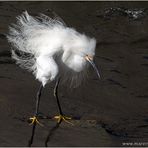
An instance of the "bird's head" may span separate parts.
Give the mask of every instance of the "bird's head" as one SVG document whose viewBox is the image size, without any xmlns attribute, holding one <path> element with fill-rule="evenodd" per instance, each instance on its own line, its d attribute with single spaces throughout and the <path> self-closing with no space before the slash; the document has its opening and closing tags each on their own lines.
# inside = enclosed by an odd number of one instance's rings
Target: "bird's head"
<svg viewBox="0 0 148 148">
<path fill-rule="evenodd" d="M 94 62 L 93 61 L 95 55 L 96 41 L 94 38 L 90 38 L 85 35 L 79 35 L 72 39 L 65 47 L 65 49 L 62 58 L 63 62 L 71 69 L 76 72 L 80 72 L 84 70 L 87 66 L 89 64 L 93 67 L 97 74 L 100 79 L 100 75 L 98 70 Z"/>
</svg>

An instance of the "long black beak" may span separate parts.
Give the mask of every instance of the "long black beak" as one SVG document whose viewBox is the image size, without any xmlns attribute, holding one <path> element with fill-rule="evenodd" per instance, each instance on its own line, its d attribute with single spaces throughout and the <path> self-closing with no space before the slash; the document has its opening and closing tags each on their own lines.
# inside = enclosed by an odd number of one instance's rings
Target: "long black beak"
<svg viewBox="0 0 148 148">
<path fill-rule="evenodd" d="M 88 57 L 86 57 L 86 59 L 92 66 L 96 72 L 99 78 L 100 78 L 100 74 L 98 69 L 92 59 Z"/>
</svg>

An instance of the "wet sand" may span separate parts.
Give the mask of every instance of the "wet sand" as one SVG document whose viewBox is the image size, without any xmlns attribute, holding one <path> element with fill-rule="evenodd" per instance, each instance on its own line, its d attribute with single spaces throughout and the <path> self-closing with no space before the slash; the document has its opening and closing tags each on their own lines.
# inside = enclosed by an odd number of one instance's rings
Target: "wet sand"
<svg viewBox="0 0 148 148">
<path fill-rule="evenodd" d="M 15 17 L 26 10 L 32 15 L 36 15 L 41 12 L 49 15 L 48 9 L 54 10 L 57 14 L 63 18 L 67 25 L 76 28 L 79 32 L 84 32 L 88 35 L 93 36 L 97 39 L 96 56 L 95 61 L 99 68 L 101 73 L 101 80 L 97 80 L 95 73 L 92 70 L 90 76 L 85 83 L 78 88 L 71 90 L 64 86 L 60 86 L 59 94 L 63 110 L 65 114 L 70 116 L 79 117 L 79 120 L 74 121 L 74 127 L 63 122 L 48 142 L 48 146 L 123 146 L 123 142 L 145 142 L 145 147 L 148 140 L 148 81 L 148 16 L 147 14 L 142 18 L 135 20 L 119 13 L 105 17 L 104 18 L 105 10 L 112 8 L 124 7 L 128 9 L 141 8 L 148 9 L 148 2 L 0 2 L 0 88 L 0 146 L 27 146 L 31 133 L 31 127 L 27 121 L 28 118 L 33 115 L 35 107 L 35 99 L 36 93 L 40 84 L 35 79 L 32 74 L 16 66 L 10 57 L 10 48 L 5 37 L 5 33 L 7 33 L 9 24 L 15 21 Z M 52 117 L 58 113 L 56 102 L 53 96 L 54 83 L 47 85 L 43 92 L 41 100 L 40 112 L 48 116 Z M 33 146 L 43 146 L 46 138 L 50 130 L 55 126 L 56 122 L 53 120 L 42 119 L 41 121 L 45 126 L 43 127 L 37 126 L 34 142 Z"/>
</svg>

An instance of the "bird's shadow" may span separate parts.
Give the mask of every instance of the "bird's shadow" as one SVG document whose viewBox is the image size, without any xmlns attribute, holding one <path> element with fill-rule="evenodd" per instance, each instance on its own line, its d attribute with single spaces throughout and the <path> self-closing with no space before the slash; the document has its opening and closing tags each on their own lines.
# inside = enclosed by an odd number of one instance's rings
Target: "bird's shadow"
<svg viewBox="0 0 148 148">
<path fill-rule="evenodd" d="M 56 124 L 53 128 L 49 129 L 48 134 L 45 141 L 45 147 L 48 147 L 48 141 L 49 143 L 51 139 L 55 132 L 59 127 L 62 122 L 62 119 L 60 122 L 56 123 Z M 31 136 L 29 140 L 28 139 L 28 143 L 27 147 L 31 147 L 33 143 L 35 134 L 36 127 L 36 123 L 34 124 L 33 124 Z"/>
<path fill-rule="evenodd" d="M 60 126 L 60 124 L 61 124 L 63 120 L 62 119 L 58 122 L 57 122 L 55 126 L 49 130 L 48 134 L 45 141 L 45 147 L 48 147 L 48 141 L 49 143 L 51 139 L 55 132 Z M 78 120 L 80 120 L 81 117 L 73 117 L 73 119 Z"/>
<path fill-rule="evenodd" d="M 48 134 L 45 140 L 45 147 L 48 147 L 48 141 L 49 143 L 52 137 L 55 133 L 58 128 L 59 128 L 61 123 L 62 123 L 63 120 L 62 120 L 58 122 L 57 122 L 55 126 L 53 126 L 50 130 L 49 128 Z M 30 139 L 28 141 L 27 147 L 31 147 L 34 141 L 34 137 L 36 133 L 36 130 L 37 126 L 36 128 L 37 125 L 35 121 L 34 124 L 33 123 Z M 27 118 L 29 117 L 22 117 L 24 118 L 20 117 L 14 117 L 14 119 L 20 120 L 22 122 L 26 122 L 30 124 L 31 123 L 29 119 Z M 38 117 L 38 118 L 43 120 L 46 119 L 52 119 L 54 118 L 50 116 L 46 116 L 42 113 L 40 113 Z M 81 116 L 74 116 L 73 119 L 76 120 L 80 120 L 81 118 Z M 48 127 L 43 126 L 46 128 Z"/>
<path fill-rule="evenodd" d="M 55 132 L 59 127 L 62 122 L 62 120 L 58 121 L 60 122 L 57 122 L 55 126 L 50 129 L 49 128 L 48 134 L 45 141 L 45 147 L 48 147 L 48 142 L 50 142 L 50 140 L 54 134 Z M 34 139 L 36 128 L 36 124 L 37 126 L 36 121 L 33 125 L 30 139 L 28 141 L 27 147 L 31 147 L 34 141 Z M 38 116 L 42 119 L 51 119 L 51 117 L 42 116 Z M 28 120 L 27 122 L 29 122 Z"/>
<path fill-rule="evenodd" d="M 48 147 L 48 141 L 49 143 L 51 139 L 55 132 L 59 127 L 62 122 L 62 119 L 61 121 L 57 123 L 54 127 L 50 129 L 46 138 L 45 143 L 45 147 Z"/>
</svg>

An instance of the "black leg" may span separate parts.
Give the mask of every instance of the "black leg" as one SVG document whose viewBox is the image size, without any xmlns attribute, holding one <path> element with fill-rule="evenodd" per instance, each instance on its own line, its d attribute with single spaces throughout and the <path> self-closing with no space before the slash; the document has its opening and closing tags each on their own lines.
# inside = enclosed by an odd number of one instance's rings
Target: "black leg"
<svg viewBox="0 0 148 148">
<path fill-rule="evenodd" d="M 42 83 L 37 93 L 36 105 L 35 116 L 39 115 L 38 114 L 39 107 L 41 94 L 43 87 Z"/>
<path fill-rule="evenodd" d="M 63 114 L 59 100 L 58 95 L 58 88 L 60 81 L 60 77 L 56 82 L 56 84 L 54 88 L 54 95 L 56 99 L 59 110 L 60 114 L 63 115 Z"/>
<path fill-rule="evenodd" d="M 43 87 L 42 85 L 41 85 L 37 93 L 36 99 L 36 103 L 35 116 L 36 118 L 38 115 L 38 113 L 40 101 L 41 94 Z M 30 140 L 28 142 L 28 146 L 30 147 L 32 145 L 35 133 L 36 126 L 36 122 L 33 122 L 32 132 Z"/>
<path fill-rule="evenodd" d="M 59 111 L 60 115 L 54 117 L 54 119 L 55 119 L 59 122 L 57 123 L 62 123 L 60 122 L 64 121 L 72 125 L 74 124 L 68 121 L 69 120 L 73 119 L 70 117 L 65 116 L 63 113 L 60 103 L 58 96 L 58 88 L 60 81 L 60 77 L 56 82 L 56 84 L 54 90 L 54 95 L 56 99 Z"/>
</svg>

